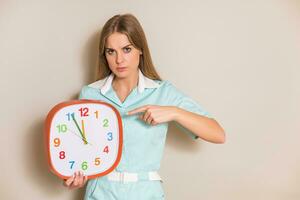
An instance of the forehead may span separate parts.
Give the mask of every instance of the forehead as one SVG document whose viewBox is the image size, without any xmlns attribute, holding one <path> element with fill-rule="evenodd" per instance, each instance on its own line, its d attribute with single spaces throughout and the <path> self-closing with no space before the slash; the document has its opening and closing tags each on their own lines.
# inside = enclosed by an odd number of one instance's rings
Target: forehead
<svg viewBox="0 0 300 200">
<path fill-rule="evenodd" d="M 112 49 L 122 48 L 127 45 L 131 44 L 127 36 L 127 35 L 121 33 L 115 32 L 111 34 L 106 40 L 105 48 L 106 47 L 107 48 L 114 48 Z"/>
</svg>

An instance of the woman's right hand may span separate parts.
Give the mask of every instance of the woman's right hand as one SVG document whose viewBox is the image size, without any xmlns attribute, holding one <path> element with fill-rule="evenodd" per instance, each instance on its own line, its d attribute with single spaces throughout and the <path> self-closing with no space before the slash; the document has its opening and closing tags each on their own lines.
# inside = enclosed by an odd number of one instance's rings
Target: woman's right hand
<svg viewBox="0 0 300 200">
<path fill-rule="evenodd" d="M 80 188 L 84 186 L 88 179 L 87 180 L 87 176 L 84 176 L 83 172 L 79 171 L 76 172 L 69 178 L 65 180 L 63 184 L 70 189 L 75 189 Z"/>
</svg>

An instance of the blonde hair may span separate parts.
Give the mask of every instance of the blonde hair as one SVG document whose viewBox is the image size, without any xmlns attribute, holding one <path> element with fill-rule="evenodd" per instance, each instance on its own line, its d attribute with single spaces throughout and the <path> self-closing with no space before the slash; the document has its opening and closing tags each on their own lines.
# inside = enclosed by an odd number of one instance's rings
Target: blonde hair
<svg viewBox="0 0 300 200">
<path fill-rule="evenodd" d="M 142 52 L 140 56 L 139 68 L 145 76 L 151 79 L 156 80 L 161 80 L 160 76 L 159 76 L 154 67 L 151 57 L 146 38 L 143 30 L 141 26 L 136 17 L 131 14 L 125 14 L 121 15 L 116 15 L 109 19 L 105 24 L 102 30 L 100 35 L 99 52 L 99 56 L 98 79 L 102 79 L 112 73 L 108 65 L 105 55 L 105 46 L 106 40 L 112 33 L 116 32 L 121 33 L 126 35 L 133 46 Z"/>
</svg>

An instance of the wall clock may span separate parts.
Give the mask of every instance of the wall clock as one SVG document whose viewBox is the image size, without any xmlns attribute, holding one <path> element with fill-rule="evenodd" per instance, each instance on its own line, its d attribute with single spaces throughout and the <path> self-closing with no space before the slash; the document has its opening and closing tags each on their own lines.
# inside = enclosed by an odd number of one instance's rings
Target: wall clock
<svg viewBox="0 0 300 200">
<path fill-rule="evenodd" d="M 89 179 L 105 175 L 112 171 L 118 164 L 121 158 L 123 140 L 122 123 L 121 117 L 117 109 L 105 102 L 94 100 L 80 99 L 82 100 L 75 100 L 59 103 L 50 110 L 46 118 L 45 123 L 46 149 L 48 157 L 48 161 L 51 171 L 62 179 L 66 179 L 73 175 L 75 171 L 82 171 Z"/>
</svg>

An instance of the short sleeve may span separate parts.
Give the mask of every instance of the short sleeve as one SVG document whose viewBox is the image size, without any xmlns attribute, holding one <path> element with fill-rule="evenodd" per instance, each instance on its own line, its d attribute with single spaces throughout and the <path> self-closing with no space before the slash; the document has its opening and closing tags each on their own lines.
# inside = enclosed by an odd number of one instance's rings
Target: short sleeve
<svg viewBox="0 0 300 200">
<path fill-rule="evenodd" d="M 85 99 L 85 97 L 84 96 L 86 95 L 84 95 L 85 91 L 86 87 L 84 86 L 81 90 L 79 94 L 78 99 Z"/>
<path fill-rule="evenodd" d="M 79 94 L 78 99 L 97 99 L 101 98 L 99 97 L 100 93 L 99 90 L 98 90 L 94 88 L 92 88 L 88 86 L 83 86 Z"/>
<path fill-rule="evenodd" d="M 186 95 L 180 91 L 174 86 L 169 82 L 168 83 L 168 98 L 171 102 L 171 104 L 185 110 L 210 118 L 212 118 L 211 114 L 206 111 L 202 106 L 190 97 Z M 196 139 L 200 136 L 195 135 L 194 133 L 182 126 L 178 123 L 174 123 L 189 136 L 193 139 Z"/>
</svg>

